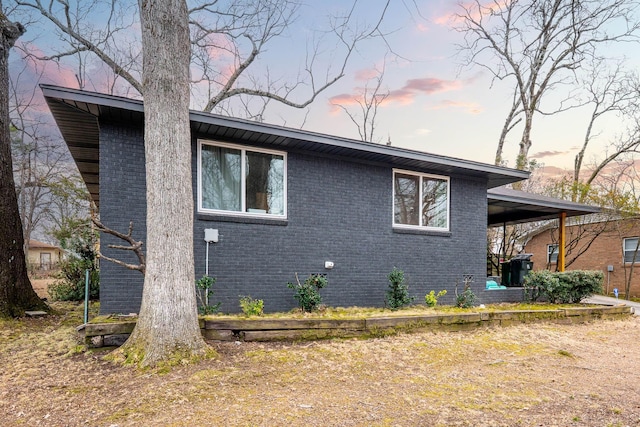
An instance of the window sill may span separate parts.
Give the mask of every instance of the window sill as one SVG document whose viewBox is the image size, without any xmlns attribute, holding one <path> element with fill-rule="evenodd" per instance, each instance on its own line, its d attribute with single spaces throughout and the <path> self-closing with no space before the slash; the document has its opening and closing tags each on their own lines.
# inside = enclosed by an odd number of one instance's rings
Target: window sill
<svg viewBox="0 0 640 427">
<path fill-rule="evenodd" d="M 404 228 L 394 227 L 393 230 L 394 233 L 403 234 L 426 235 L 430 236 L 449 237 L 453 234 L 449 231 L 444 231 L 430 230 L 414 228 Z"/>
<path fill-rule="evenodd" d="M 279 226 L 284 226 L 288 225 L 288 220 L 284 218 L 269 218 L 261 217 L 241 216 L 225 215 L 205 213 L 196 213 L 196 219 L 200 221 L 208 221 L 227 222 L 251 224 L 257 224 Z"/>
</svg>

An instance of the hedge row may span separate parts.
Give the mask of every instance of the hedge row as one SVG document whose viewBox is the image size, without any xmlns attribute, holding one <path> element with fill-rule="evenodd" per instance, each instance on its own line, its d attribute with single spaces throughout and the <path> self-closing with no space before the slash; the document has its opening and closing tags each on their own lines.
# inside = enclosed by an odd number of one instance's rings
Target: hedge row
<svg viewBox="0 0 640 427">
<path fill-rule="evenodd" d="M 602 293 L 602 288 L 604 277 L 603 271 L 591 271 L 579 270 L 563 272 L 551 272 L 547 270 L 530 272 L 524 279 L 525 297 L 531 301 L 536 301 L 540 299 L 553 303 L 565 304 L 578 303 L 584 298 L 588 297 L 594 294 Z"/>
</svg>

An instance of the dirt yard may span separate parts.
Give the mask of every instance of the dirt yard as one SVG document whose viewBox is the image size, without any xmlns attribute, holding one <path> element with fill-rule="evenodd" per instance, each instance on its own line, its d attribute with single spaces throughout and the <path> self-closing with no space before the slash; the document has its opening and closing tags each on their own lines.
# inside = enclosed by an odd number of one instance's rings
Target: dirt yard
<svg viewBox="0 0 640 427">
<path fill-rule="evenodd" d="M 103 352 L 81 352 L 74 337 L 74 327 L 81 322 L 82 306 L 64 315 L 0 322 L 0 423 L 4 426 L 25 425 L 70 426 L 416 426 L 640 426 L 640 317 L 619 321 L 600 321 L 583 325 L 536 324 L 467 332 L 405 334 L 379 339 L 270 344 L 246 343 L 211 343 L 220 356 L 193 366 L 176 367 L 167 372 L 139 371 L 102 361 Z"/>
<path fill-rule="evenodd" d="M 31 283 L 33 288 L 36 292 L 41 298 L 49 298 L 47 290 L 49 285 L 56 280 L 52 278 L 31 278 Z"/>
</svg>

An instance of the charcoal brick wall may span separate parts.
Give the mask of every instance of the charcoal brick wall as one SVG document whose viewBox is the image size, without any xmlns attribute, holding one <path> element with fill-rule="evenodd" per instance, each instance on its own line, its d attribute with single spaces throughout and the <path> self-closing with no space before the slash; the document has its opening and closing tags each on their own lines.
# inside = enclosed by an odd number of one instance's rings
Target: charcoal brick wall
<svg viewBox="0 0 640 427">
<path fill-rule="evenodd" d="M 133 237 L 138 240 L 146 241 L 146 196 L 143 133 L 142 125 L 128 126 L 100 122 L 100 219 L 108 227 L 127 234 L 129 223 L 133 222 Z M 141 272 L 129 270 L 102 259 L 100 265 L 101 285 L 100 289 L 101 313 L 138 313 L 141 301 L 143 278 Z M 129 251 L 108 248 L 110 244 L 122 245 L 127 243 L 112 236 L 102 233 L 100 242 L 101 250 L 104 255 L 137 265 L 138 259 Z"/>
<path fill-rule="evenodd" d="M 326 273 L 329 283 L 321 292 L 325 303 L 332 306 L 383 306 L 388 282 L 386 276 L 394 266 L 405 271 L 411 294 L 421 303 L 428 290 L 448 289 L 445 304 L 454 300 L 454 285 L 465 274 L 475 275 L 474 291 L 480 295 L 485 283 L 486 233 L 487 203 L 485 182 L 461 177 L 451 177 L 451 213 L 449 233 L 414 233 L 400 232 L 392 228 L 392 168 L 356 163 L 341 159 L 321 157 L 307 153 L 289 152 L 288 157 L 288 220 L 250 220 L 195 213 L 194 240 L 196 278 L 205 274 L 205 253 L 204 228 L 219 230 L 219 242 L 210 244 L 209 274 L 216 277 L 214 301 L 221 301 L 223 312 L 237 312 L 239 296 L 247 295 L 265 300 L 265 311 L 289 310 L 297 305 L 286 283 L 295 280 L 294 273 L 298 273 L 301 281 L 310 273 Z M 134 235 L 144 241 L 144 167 L 141 129 L 101 126 L 101 216 L 107 225 L 125 229 L 130 219 L 135 221 Z M 142 280 L 141 274 L 102 262 L 102 312 L 137 312 L 140 304 Z M 194 197 L 196 193 L 196 142 L 194 138 Z M 335 266 L 331 271 L 324 268 L 325 261 L 333 261 Z M 104 246 L 111 239 L 103 238 L 103 252 L 111 254 Z"/>
</svg>

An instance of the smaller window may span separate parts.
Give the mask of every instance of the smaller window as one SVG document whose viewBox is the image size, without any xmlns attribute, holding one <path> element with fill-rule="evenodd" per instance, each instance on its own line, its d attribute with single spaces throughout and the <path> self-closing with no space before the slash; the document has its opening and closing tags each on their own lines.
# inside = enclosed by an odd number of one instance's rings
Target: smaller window
<svg viewBox="0 0 640 427">
<path fill-rule="evenodd" d="M 636 262 L 640 262 L 640 250 L 638 247 L 638 237 L 634 237 L 632 238 L 625 238 L 623 243 L 624 257 L 624 263 L 630 263 L 634 262 L 634 257 Z"/>
<path fill-rule="evenodd" d="M 435 230 L 447 231 L 449 227 L 449 177 L 421 174 L 405 171 L 394 171 L 393 201 L 394 205 L 394 213 L 393 224 L 397 226 L 418 227 Z"/>
<path fill-rule="evenodd" d="M 558 252 L 559 254 L 558 248 L 559 248 L 558 244 L 550 244 L 552 245 L 547 245 L 547 262 L 550 263 L 557 263 L 558 259 Z"/>
</svg>

